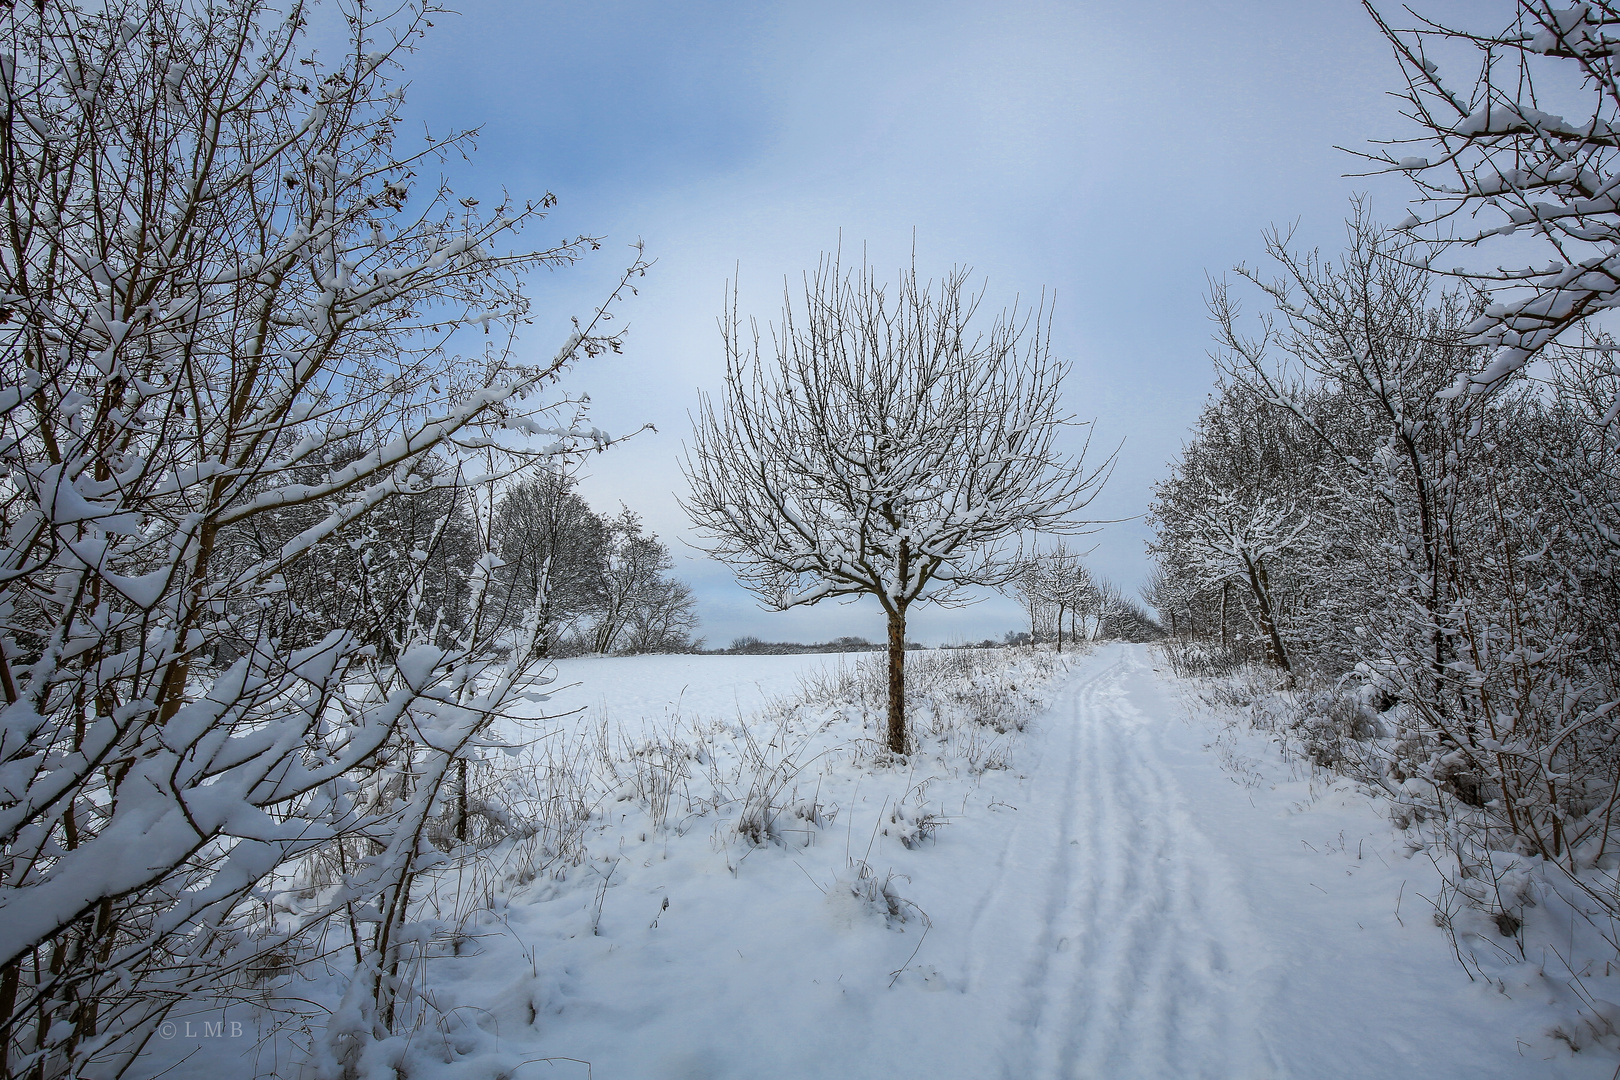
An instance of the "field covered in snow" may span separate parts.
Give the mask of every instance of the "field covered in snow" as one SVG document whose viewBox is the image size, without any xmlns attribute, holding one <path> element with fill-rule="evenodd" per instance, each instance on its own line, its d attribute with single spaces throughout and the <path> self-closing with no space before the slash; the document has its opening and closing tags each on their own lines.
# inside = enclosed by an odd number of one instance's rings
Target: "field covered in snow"
<svg viewBox="0 0 1620 1080">
<path fill-rule="evenodd" d="M 577 712 L 508 733 L 531 742 L 506 780 L 560 785 L 568 815 L 531 805 L 550 825 L 491 854 L 484 875 L 441 880 L 423 903 L 423 952 L 412 973 L 423 1024 L 368 1051 L 362 1077 L 678 1080 L 778 1077 L 1100 1078 L 1239 1077 L 1610 1077 L 1617 1061 L 1601 1044 L 1577 1054 L 1546 1032 L 1565 1017 L 1557 993 L 1471 981 L 1432 918 L 1437 876 L 1357 789 L 1281 757 L 1273 743 L 1190 708 L 1191 697 L 1145 646 L 1109 644 L 1083 656 L 1004 652 L 912 654 L 920 746 L 903 762 L 882 755 L 876 658 L 810 656 L 582 658 L 563 662 L 546 713 Z M 175 1037 L 161 1049 L 180 1075 L 298 1076 L 320 1021 L 285 1025 L 267 1041 Z M 174 1018 L 176 1023 L 241 1022 L 247 1034 L 271 1030 L 276 999 L 343 1009 L 314 967 L 267 985 L 260 1008 L 243 1000 Z"/>
</svg>

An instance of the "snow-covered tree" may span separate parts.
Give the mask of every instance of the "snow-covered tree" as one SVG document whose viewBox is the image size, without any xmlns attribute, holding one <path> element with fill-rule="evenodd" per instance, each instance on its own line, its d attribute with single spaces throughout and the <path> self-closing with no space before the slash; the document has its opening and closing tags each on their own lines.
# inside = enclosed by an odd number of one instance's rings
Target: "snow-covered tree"
<svg viewBox="0 0 1620 1080">
<path fill-rule="evenodd" d="M 1201 478 L 1161 486 L 1155 517 L 1163 535 L 1173 537 L 1178 546 L 1174 555 L 1201 576 L 1208 587 L 1221 588 L 1228 582 L 1240 582 L 1249 590 L 1269 662 L 1285 671 L 1291 668 L 1278 626 L 1277 605 L 1270 574 L 1274 561 L 1301 545 L 1311 520 L 1292 500 L 1268 496 L 1252 502 L 1236 492 L 1221 491 Z"/>
<path fill-rule="evenodd" d="M 1419 201 L 1401 227 L 1429 236 L 1437 246 L 1422 263 L 1456 275 L 1488 293 L 1493 301 L 1469 328 L 1474 341 L 1491 347 L 1487 360 L 1458 378 L 1448 392 L 1482 392 L 1496 388 L 1565 333 L 1620 303 L 1620 2 L 1600 0 L 1563 4 L 1542 0 L 1517 0 L 1506 26 L 1467 30 L 1419 15 L 1411 29 L 1392 24 L 1367 0 L 1363 3 L 1393 47 L 1405 77 L 1405 114 L 1419 130 L 1366 157 L 1383 170 L 1405 172 L 1418 187 Z M 1515 265 L 1450 267 L 1450 249 L 1501 250 Z M 1540 264 L 1518 265 L 1526 244 L 1538 247 Z M 1612 419 L 1620 401 L 1611 401 L 1607 415 Z"/>
<path fill-rule="evenodd" d="M 561 639 L 601 603 L 603 563 L 607 546 L 607 527 L 575 491 L 572 478 L 561 471 L 544 471 L 511 487 L 499 497 L 494 506 L 494 547 L 504 563 L 497 575 L 502 587 L 503 616 L 512 626 L 520 626 L 530 605 L 540 596 L 538 613 L 542 646 L 550 656 Z"/>
<path fill-rule="evenodd" d="M 690 628 L 691 598 L 689 588 L 664 576 L 674 565 L 667 549 L 654 534 L 644 533 L 639 515 L 623 506 L 620 513 L 604 522 L 605 543 L 599 567 L 598 599 L 592 609 L 591 648 L 596 653 L 611 653 L 621 646 L 627 631 L 638 624 L 643 632 L 635 652 L 657 647 L 654 637 Z"/>
<path fill-rule="evenodd" d="M 1218 617 L 1205 623 L 1218 626 L 1223 646 L 1227 645 L 1231 615 L 1248 615 L 1269 663 L 1286 671 L 1291 667 L 1289 641 L 1301 629 L 1285 616 L 1285 608 L 1300 609 L 1300 580 L 1318 570 L 1307 558 L 1321 547 L 1321 531 L 1311 506 L 1317 499 L 1312 459 L 1320 454 L 1294 416 L 1262 401 L 1240 387 L 1225 386 L 1212 396 L 1170 476 L 1157 484 L 1147 518 L 1157 534 L 1149 548 L 1171 571 L 1171 578 L 1194 597 L 1218 598 Z"/>
<path fill-rule="evenodd" d="M 553 200 L 480 207 L 418 174 L 467 140 L 453 133 L 416 152 L 398 149 L 402 97 L 394 72 L 432 13 L 410 7 L 378 20 L 360 3 L 279 10 L 252 1 L 118 0 L 100 5 L 22 4 L 0 15 L 0 463 L 8 482 L 0 508 L 0 1042 L 6 1075 L 119 1075 L 176 1002 L 194 991 L 226 992 L 258 955 L 293 946 L 311 922 L 368 905 L 378 918 L 355 931 L 354 1006 L 332 1030 L 333 1069 L 352 1066 L 394 1018 L 411 943 L 411 880 L 435 858 L 427 826 L 492 718 L 537 678 L 524 648 L 498 661 L 486 529 L 479 527 L 478 490 L 605 439 L 551 385 L 575 357 L 617 345 L 583 324 L 548 361 L 517 364 L 510 345 L 527 312 L 523 274 L 568 263 L 595 244 L 586 237 L 543 252 L 506 248 Z M 343 870 L 298 924 L 264 923 L 244 901 L 324 854 Z M 323 553 L 367 587 L 333 601 L 323 628 L 308 618 Z"/>
<path fill-rule="evenodd" d="M 1272 304 L 1281 322 L 1262 321 L 1262 334 L 1249 338 L 1240 332 L 1235 305 L 1224 288 L 1217 289 L 1211 307 L 1220 333 L 1222 370 L 1262 408 L 1280 411 L 1337 463 L 1339 504 L 1334 521 L 1360 517 L 1361 542 L 1387 547 L 1394 557 L 1389 584 L 1427 611 L 1429 666 L 1436 673 L 1445 665 L 1446 637 L 1435 621 L 1451 602 L 1457 582 L 1445 564 L 1455 555 L 1454 528 L 1459 522 L 1456 467 L 1476 452 L 1462 442 L 1480 414 L 1469 396 L 1451 400 L 1444 390 L 1480 361 L 1484 350 L 1470 343 L 1466 327 L 1472 312 L 1465 295 L 1437 290 L 1435 276 L 1422 269 L 1424 246 L 1372 223 L 1360 202 L 1348 227 L 1348 245 L 1337 262 L 1291 250 L 1281 234 L 1269 234 L 1266 249 L 1284 276 L 1273 281 L 1239 268 Z"/>
<path fill-rule="evenodd" d="M 806 282 L 801 308 L 787 299 L 768 354 L 756 328 L 745 334 L 734 303 L 722 324 L 728 372 L 721 401 L 703 399 L 685 469 L 692 488 L 685 504 L 714 555 L 731 564 L 744 584 L 777 610 L 837 597 L 871 595 L 881 604 L 888 621 L 888 747 L 905 753 L 904 640 L 907 612 L 915 602 L 951 602 L 967 585 L 1000 585 L 1017 570 L 1006 543 L 1024 533 L 1073 529 L 1073 515 L 1098 491 L 1110 462 L 1089 472 L 1059 451 L 1056 439 L 1069 419 L 1061 411 L 1058 388 L 1067 366 L 1052 358 L 1044 313 L 1002 312 L 981 330 L 974 320 L 981 297 L 968 291 L 968 271 L 957 269 L 936 285 L 920 282 L 913 265 L 890 292 L 866 268 L 846 272 L 835 258 L 825 258 Z"/>
<path fill-rule="evenodd" d="M 1071 639 L 1077 641 L 1090 636 L 1086 629 L 1092 616 L 1097 613 L 1097 591 L 1081 553 L 1070 551 L 1064 542 L 1059 541 L 1048 549 L 1029 556 L 1018 569 L 1010 584 L 1031 615 L 1031 638 L 1041 637 L 1041 616 L 1047 619 L 1055 636 L 1058 652 L 1062 651 L 1064 617 L 1070 620 Z"/>
<path fill-rule="evenodd" d="M 471 596 L 468 585 L 475 563 L 485 550 L 469 493 L 453 483 L 440 483 L 390 498 L 368 513 L 361 523 L 320 539 L 306 556 L 282 569 L 286 603 L 277 608 L 287 619 L 274 633 L 286 646 L 309 646 L 337 626 L 359 633 L 367 646 L 395 655 L 408 631 L 413 604 L 438 613 L 442 631 L 449 634 L 464 625 Z M 254 516 L 220 532 L 213 561 L 220 567 L 248 567 L 272 556 L 291 539 L 322 521 L 334 506 L 328 499 Z M 294 471 L 296 483 L 313 483 L 365 451 L 360 440 L 313 456 Z M 414 466 L 422 476 L 438 476 L 451 467 L 437 456 L 426 456 Z M 217 641 L 220 657 L 245 651 L 249 646 L 221 634 Z M 531 602 L 535 594 L 531 589 L 524 602 Z"/>
</svg>

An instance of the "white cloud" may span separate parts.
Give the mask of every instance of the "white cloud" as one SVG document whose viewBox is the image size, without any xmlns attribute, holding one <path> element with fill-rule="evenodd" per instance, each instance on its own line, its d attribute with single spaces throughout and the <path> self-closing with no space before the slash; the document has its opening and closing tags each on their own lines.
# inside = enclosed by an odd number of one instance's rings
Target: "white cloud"
<svg viewBox="0 0 1620 1080">
<path fill-rule="evenodd" d="M 1093 506 L 1099 518 L 1138 516 L 1211 385 L 1204 277 L 1257 254 L 1261 228 L 1300 217 L 1305 241 L 1336 245 L 1348 195 L 1371 184 L 1341 177 L 1355 162 L 1332 147 L 1399 132 L 1401 122 L 1382 94 L 1396 76 L 1385 46 L 1358 8 L 1231 2 L 1199 5 L 965 4 L 696 5 L 678 19 L 663 5 L 475 6 L 416 78 L 428 112 L 464 110 L 475 122 L 505 81 L 523 79 L 530 111 L 499 103 L 486 131 L 478 181 L 547 177 L 547 162 L 563 162 L 562 208 L 542 232 L 602 231 L 611 241 L 594 267 L 541 279 L 534 349 L 546 352 L 564 317 L 599 297 L 624 244 L 641 236 L 658 264 L 620 314 L 632 325 L 627 356 L 591 362 L 570 383 L 591 391 L 599 424 L 622 431 L 649 420 L 660 428 L 591 461 L 584 491 L 602 509 L 627 502 L 680 551 L 679 448 L 699 388 L 716 388 L 722 367 L 715 324 L 728 280 L 739 274 L 741 310 L 767 320 L 777 316 L 784 277 L 795 278 L 842 236 L 846 253 L 865 243 L 877 267 L 899 266 L 915 241 L 924 272 L 968 262 L 989 280 L 991 306 L 1056 290 L 1055 347 L 1075 364 L 1067 390 L 1071 411 L 1097 421 L 1097 446 L 1127 441 L 1110 488 Z M 860 632 L 877 617 L 848 607 L 767 619 L 717 569 L 692 566 L 709 636 L 721 642 L 746 631 L 779 638 Z M 1111 526 L 1096 538 L 1095 567 L 1134 588 L 1147 571 L 1140 523 Z M 998 603 L 925 617 L 931 637 L 980 637 L 1017 626 L 1017 609 Z M 1388 182 L 1373 191 L 1386 216 L 1404 214 L 1405 189 Z M 458 87 L 440 85 L 447 70 L 464 76 Z"/>
</svg>

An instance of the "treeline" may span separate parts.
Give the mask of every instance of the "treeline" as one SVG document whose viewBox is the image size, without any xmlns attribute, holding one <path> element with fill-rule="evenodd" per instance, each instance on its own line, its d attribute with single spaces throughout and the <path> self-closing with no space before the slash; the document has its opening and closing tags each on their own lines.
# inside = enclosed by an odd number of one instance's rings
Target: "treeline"
<svg viewBox="0 0 1620 1080">
<path fill-rule="evenodd" d="M 1139 642 L 1162 637 L 1163 630 L 1144 606 L 1109 579 L 1092 576 L 1080 553 L 1070 551 L 1062 541 L 1047 550 L 1022 559 L 1007 591 L 1024 606 L 1030 628 L 1027 633 L 1008 634 L 1007 644 L 1055 643 L 1060 651 L 1064 642 L 1107 638 Z"/>
<path fill-rule="evenodd" d="M 1380 228 L 1358 209 L 1345 251 L 1336 261 L 1293 251 L 1274 233 L 1266 246 L 1282 278 L 1242 273 L 1270 303 L 1255 337 L 1245 331 L 1234 292 L 1222 285 L 1212 297 L 1221 379 L 1170 476 L 1157 486 L 1150 517 L 1159 569 L 1150 596 L 1180 638 L 1200 641 L 1213 656 L 1267 663 L 1282 673 L 1355 677 L 1401 708 L 1383 713 L 1390 741 L 1374 780 L 1393 787 L 1415 777 L 1433 785 L 1433 799 L 1479 809 L 1500 845 L 1578 867 L 1603 855 L 1620 785 L 1620 750 L 1611 713 L 1620 695 L 1620 471 L 1616 471 L 1615 404 L 1620 388 L 1612 343 L 1601 337 L 1546 350 L 1543 364 L 1506 373 L 1488 395 L 1468 390 L 1492 353 L 1477 335 L 1487 302 L 1426 270 L 1423 246 L 1402 233 Z"/>
<path fill-rule="evenodd" d="M 666 547 L 628 507 L 611 516 L 596 514 L 574 490 L 574 481 L 563 472 L 540 472 L 492 495 L 462 483 L 431 485 L 430 481 L 450 467 L 430 458 L 420 469 L 424 482 L 373 509 L 350 535 L 336 534 L 317 541 L 311 557 L 288 568 L 271 587 L 286 594 L 274 610 L 277 637 L 294 647 L 307 646 L 338 627 L 362 634 L 370 645 L 392 655 L 416 634 L 412 623 L 427 613 L 437 643 L 452 641 L 465 632 L 477 598 L 484 616 L 512 637 L 529 618 L 536 621 L 538 655 L 555 657 L 591 653 L 680 652 L 694 648 L 695 602 L 690 587 L 668 573 L 674 565 Z M 276 552 L 329 511 L 313 504 L 255 519 L 250 526 L 222 533 L 222 554 L 247 566 Z M 343 466 L 357 452 L 320 458 L 305 467 L 312 477 Z M 249 646 L 223 637 L 215 646 L 216 660 L 233 659 Z M 486 574 L 473 573 L 483 559 Z"/>
<path fill-rule="evenodd" d="M 333 534 L 316 541 L 308 558 L 288 567 L 269 587 L 283 602 L 267 608 L 280 641 L 305 648 L 338 627 L 351 630 L 391 657 L 415 637 L 424 612 L 432 623 L 432 636 L 440 645 L 464 634 L 475 608 L 510 637 L 529 619 L 537 620 L 537 655 L 555 657 L 593 653 L 681 652 L 694 648 L 695 602 L 690 587 L 669 574 L 674 564 L 666 547 L 628 507 L 611 516 L 596 514 L 574 490 L 574 481 L 563 472 L 540 472 L 493 494 L 462 482 L 432 483 L 452 467 L 429 457 L 419 467 L 420 482 L 372 510 L 350 534 Z M 324 504 L 312 503 L 265 515 L 240 528 L 221 530 L 220 558 L 248 567 L 283 548 L 330 511 Z M 360 453 L 357 447 L 318 456 L 302 468 L 311 480 L 346 465 Z M 214 642 L 212 659 L 225 662 L 243 654 L 251 645 L 226 633 Z"/>
<path fill-rule="evenodd" d="M 764 641 L 756 636 L 745 636 L 734 639 L 729 649 L 713 650 L 714 654 L 729 655 L 789 655 L 819 653 L 853 653 L 879 651 L 887 648 L 886 644 L 873 643 L 857 636 L 844 636 L 820 643 L 774 642 Z M 909 651 L 921 650 L 927 647 L 915 641 L 906 641 L 905 648 Z"/>
</svg>

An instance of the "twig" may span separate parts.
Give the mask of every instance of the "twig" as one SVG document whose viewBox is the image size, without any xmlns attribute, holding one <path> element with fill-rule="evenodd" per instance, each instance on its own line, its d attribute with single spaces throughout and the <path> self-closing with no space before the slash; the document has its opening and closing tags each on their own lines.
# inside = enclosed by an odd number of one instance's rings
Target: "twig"
<svg viewBox="0 0 1620 1080">
<path fill-rule="evenodd" d="M 615 859 L 612 867 L 603 878 L 602 882 L 598 889 L 596 909 L 592 927 L 593 936 L 599 936 L 599 924 L 605 902 L 605 895 L 611 879 L 621 860 Z"/>
<path fill-rule="evenodd" d="M 918 944 L 902 966 L 891 973 L 891 980 L 886 988 L 892 988 L 898 977 L 902 973 L 908 968 L 911 962 L 919 952 L 931 927 L 931 920 L 923 909 L 917 908 L 918 912 L 923 915 L 925 922 L 924 930 L 919 939 Z"/>
<path fill-rule="evenodd" d="M 542 1063 L 554 1064 L 561 1061 L 571 1062 L 584 1065 L 587 1070 L 587 1080 L 592 1080 L 592 1067 L 590 1062 L 582 1059 L 562 1056 L 551 1056 L 527 1059 L 517 1063 L 517 1068 L 532 1063 Z"/>
</svg>

